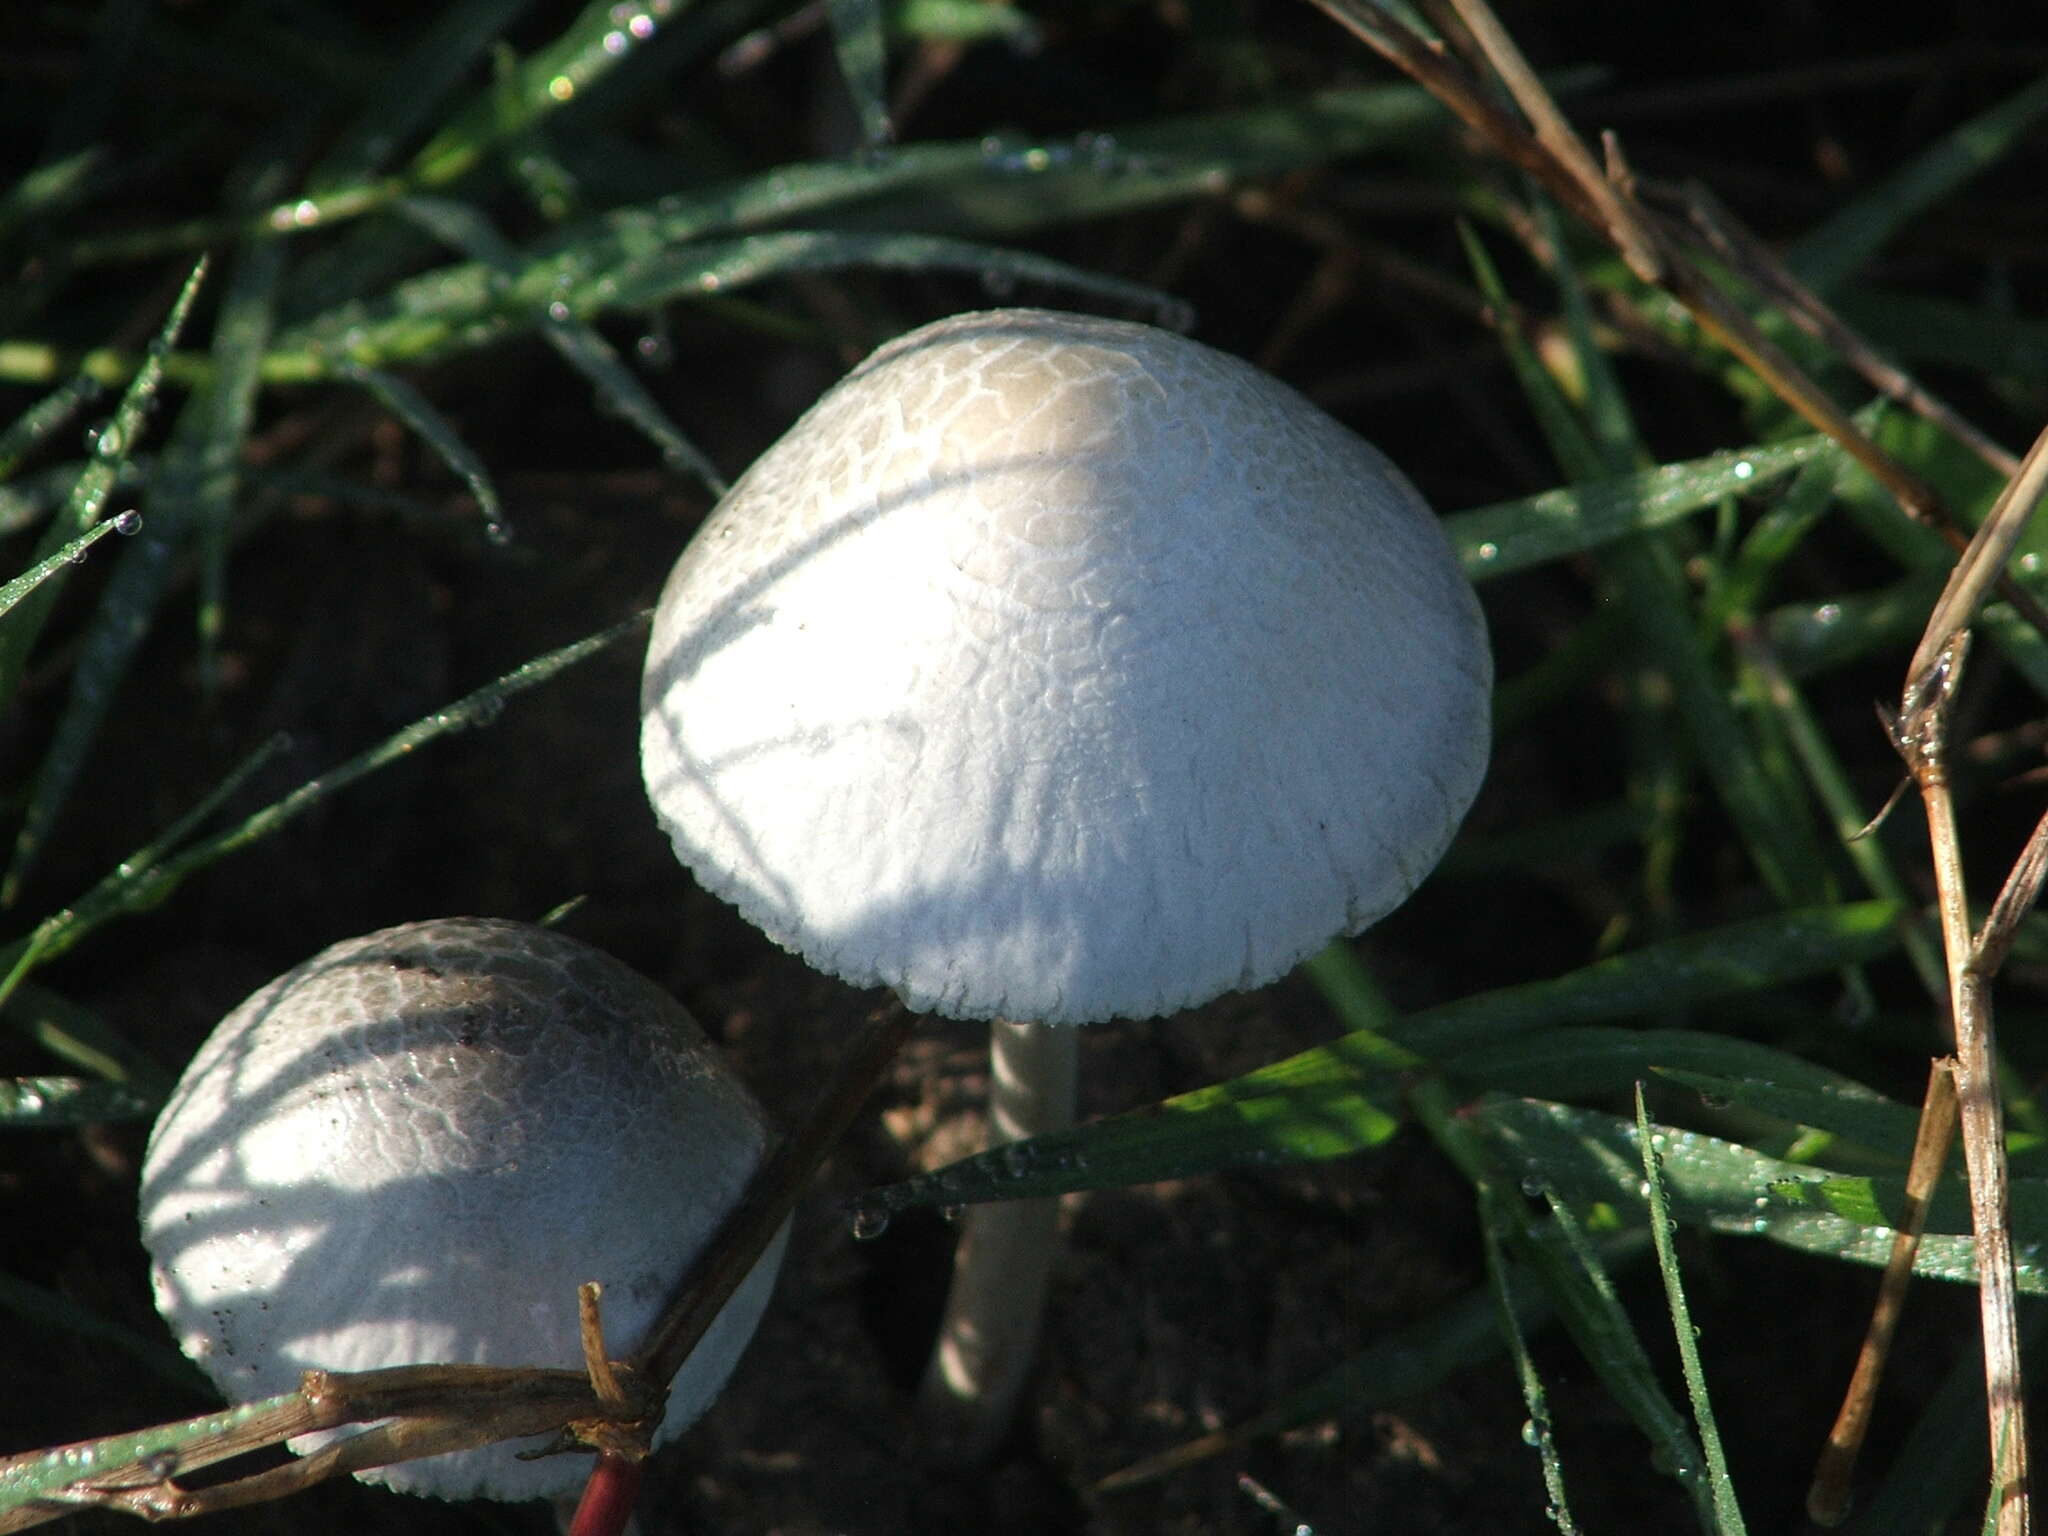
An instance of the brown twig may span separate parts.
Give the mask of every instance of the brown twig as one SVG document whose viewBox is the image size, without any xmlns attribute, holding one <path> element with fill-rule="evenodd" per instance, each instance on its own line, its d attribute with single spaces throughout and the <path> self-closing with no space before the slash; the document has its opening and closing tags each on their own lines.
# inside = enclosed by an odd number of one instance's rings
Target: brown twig
<svg viewBox="0 0 2048 1536">
<path fill-rule="evenodd" d="M 1954 1060 L 1945 1057 L 1932 1063 L 1906 1183 L 1905 1203 L 1894 1237 L 1869 1327 L 1840 1410 L 1817 1464 L 1807 1499 L 1808 1514 L 1817 1524 L 1833 1527 L 1847 1514 L 1853 1473 L 1867 1432 L 1876 1396 L 1903 1307 L 1928 1209 L 1955 1136 L 1957 1113 Z"/>
</svg>

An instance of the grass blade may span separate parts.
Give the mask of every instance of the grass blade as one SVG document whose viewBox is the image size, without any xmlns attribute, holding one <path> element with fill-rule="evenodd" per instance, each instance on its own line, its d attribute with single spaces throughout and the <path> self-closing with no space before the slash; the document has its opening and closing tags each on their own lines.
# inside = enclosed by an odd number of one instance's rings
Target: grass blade
<svg viewBox="0 0 2048 1536">
<path fill-rule="evenodd" d="M 1808 286 L 1823 295 L 1868 263 L 1891 235 L 2006 154 L 2048 107 L 2048 77 L 2041 78 L 1978 116 L 1958 126 L 1797 242 L 1787 254 L 1788 265 Z"/>
<path fill-rule="evenodd" d="M 1699 1351 L 1698 1335 L 1685 1294 L 1672 1239 L 1675 1225 L 1670 1216 L 1658 1148 L 1659 1137 L 1654 1134 L 1639 1083 L 1636 1095 L 1636 1123 L 1649 1211 L 1649 1221 L 1684 1376 L 1706 1462 L 1712 1514 L 1712 1529 L 1719 1536 L 1742 1536 L 1746 1529 L 1719 1437 Z"/>
<path fill-rule="evenodd" d="M 63 515 L 48 528 L 36 552 L 39 561 L 63 549 L 69 541 L 98 524 L 128 456 L 141 431 L 146 412 L 162 381 L 164 361 L 188 317 L 206 271 L 205 261 L 194 266 L 108 423 L 97 433 L 88 462 L 73 490 Z M 0 709 L 14 700 L 26 665 L 62 583 L 61 578 L 39 584 L 0 627 Z"/>
</svg>

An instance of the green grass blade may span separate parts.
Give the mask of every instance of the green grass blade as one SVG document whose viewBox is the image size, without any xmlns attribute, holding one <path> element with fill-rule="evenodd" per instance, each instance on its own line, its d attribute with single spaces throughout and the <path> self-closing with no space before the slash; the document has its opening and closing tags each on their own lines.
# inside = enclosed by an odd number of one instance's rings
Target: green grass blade
<svg viewBox="0 0 2048 1536">
<path fill-rule="evenodd" d="M 390 162 L 396 148 L 422 129 L 454 88 L 487 53 L 531 0 L 462 0 L 428 19 L 411 51 L 383 71 L 374 92 L 306 179 L 308 194 L 316 201 L 353 183 L 364 182 Z"/>
<path fill-rule="evenodd" d="M 586 322 L 611 313 L 651 311 L 676 300 L 701 299 L 789 273 L 844 268 L 968 271 L 998 286 L 1032 283 L 1090 293 L 1182 323 L 1188 318 L 1186 303 L 1147 285 L 1097 274 L 1051 258 L 948 238 L 909 234 L 795 230 L 662 248 L 631 257 L 608 269 L 582 270 L 565 282 L 550 281 L 536 297 L 531 272 L 496 284 L 483 307 L 475 304 L 467 270 L 454 272 L 455 292 L 408 284 L 398 298 L 399 310 L 372 320 L 352 310 L 321 321 L 318 328 L 280 338 L 280 349 L 303 356 L 311 367 L 349 376 L 350 369 L 426 360 L 539 327 L 550 319 Z"/>
<path fill-rule="evenodd" d="M 1573 1214 L 1538 1173 L 1511 1177 L 1497 1152 L 1438 1083 L 1419 1083 L 1414 1098 L 1418 1114 L 1440 1147 L 1472 1182 L 1479 1198 L 1483 1226 L 1510 1253 L 1528 1264 L 1584 1359 L 1696 1499 L 1698 1480 L 1689 1474 L 1704 1462 L 1684 1419 L 1666 1395 L 1598 1251 Z M 1551 1209 L 1550 1220 L 1539 1220 L 1527 1201 L 1540 1194 Z M 1530 1425 L 1539 1447 L 1547 1436 L 1547 1426 L 1532 1414 Z M 1618 1234 L 1627 1246 L 1637 1246 L 1640 1232 Z"/>
<path fill-rule="evenodd" d="M 1444 520 L 1468 577 L 1479 582 L 1549 563 L 1688 518 L 1734 495 L 1749 495 L 1802 470 L 1831 474 L 1840 452 L 1824 438 L 1812 436 L 1772 445 L 1728 451 L 1629 474 L 1607 477 L 1448 516 Z"/>
<path fill-rule="evenodd" d="M 63 712 L 36 775 L 0 889 L 0 907 L 13 906 L 42 854 L 170 586 L 175 554 L 196 534 L 200 572 L 199 630 L 202 683 L 212 686 L 224 616 L 229 537 L 243 451 L 253 418 L 260 363 L 269 334 L 273 299 L 283 267 L 283 242 L 261 236 L 242 249 L 224 284 L 212 345 L 213 373 L 185 404 L 147 501 L 150 511 L 139 541 L 119 564 L 84 639 Z M 248 173 L 252 180 L 275 179 L 276 167 L 266 149 Z"/>
<path fill-rule="evenodd" d="M 80 475 L 63 514 L 47 530 L 36 552 L 38 561 L 60 551 L 70 540 L 99 523 L 125 462 L 142 429 L 145 414 L 162 381 L 164 361 L 190 313 L 207 266 L 203 260 L 193 268 L 109 421 L 98 431 L 86 468 Z M 60 579 L 39 583 L 0 627 L 0 710 L 12 704 L 28 661 L 62 583 Z"/>
<path fill-rule="evenodd" d="M 1759 1237 L 1838 1262 L 1882 1268 L 1906 1203 L 1904 1176 L 1842 1176 L 1703 1133 L 1660 1125 L 1667 1196 L 1677 1221 L 1728 1235 Z M 1599 1111 L 1532 1099 L 1489 1097 L 1467 1109 L 1467 1118 L 1522 1175 L 1547 1184 L 1578 1211 L 1598 1214 L 1599 1230 L 1635 1225 L 1648 1219 L 1634 1121 Z M 1915 1264 L 1916 1275 L 1973 1284 L 1975 1267 L 1966 1194 L 1945 1184 L 1935 1200 Z M 2048 1295 L 2048 1179 L 2014 1179 L 2014 1240 L 2020 1253 L 2019 1286 L 2028 1295 Z"/>
<path fill-rule="evenodd" d="M 1546 1495 L 1548 1520 L 1564 1536 L 1575 1536 L 1579 1528 L 1570 1513 L 1561 1458 L 1556 1443 L 1547 1395 L 1531 1354 L 1519 1314 L 1526 1304 L 1512 1288 L 1504 1244 L 1520 1230 L 1503 1212 L 1499 1200 L 1482 1198 L 1480 1204 L 1482 1241 L 1489 1284 L 1495 1298 L 1497 1323 L 1512 1360 L 1528 1416 L 1522 1437 L 1538 1451 Z"/>
<path fill-rule="evenodd" d="M 207 423 L 199 446 L 193 513 L 200 567 L 199 624 L 201 685 L 210 691 L 218 686 L 219 650 L 225 624 L 226 578 L 234 504 L 240 487 L 240 464 L 252 428 L 262 360 L 273 327 L 275 298 L 284 270 L 285 243 L 275 238 L 256 238 L 243 248 L 223 287 L 221 312 L 212 343 L 214 374 L 203 397 Z"/>
<path fill-rule="evenodd" d="M 156 1106 L 152 1100 L 123 1084 L 68 1076 L 39 1076 L 31 1077 L 0 1077 L 0 1129 L 46 1129 L 139 1118 L 151 1114 Z"/>
<path fill-rule="evenodd" d="M 86 406 L 98 398 L 104 386 L 90 376 L 80 374 L 75 376 L 34 404 L 0 433 L 0 480 L 11 479 L 25 457 L 49 441 Z"/>
<path fill-rule="evenodd" d="M 162 1065 L 137 1049 L 93 1011 L 60 994 L 29 982 L 17 986 L 5 1004 L 4 1022 L 64 1062 L 111 1082 L 125 1085 L 151 1102 L 160 1102 L 168 1093 L 174 1078 Z"/>
<path fill-rule="evenodd" d="M 2048 77 L 2044 77 L 1940 138 L 1875 187 L 1854 200 L 1798 242 L 1787 253 L 1788 266 L 1813 289 L 1824 295 L 1866 264 L 1897 230 L 2007 154 L 2048 107 Z"/>
<path fill-rule="evenodd" d="M 141 525 L 132 514 L 125 514 L 115 519 L 97 524 L 62 546 L 18 576 L 0 586 L 0 617 L 4 617 L 46 582 L 83 561 L 88 550 L 108 534 L 134 531 Z"/>
<path fill-rule="evenodd" d="M 528 131 L 552 114 L 592 93 L 627 57 L 692 8 L 687 0 L 640 0 L 622 5 L 615 0 L 592 0 L 556 39 L 510 67 L 503 86 L 488 86 L 415 156 L 404 180 L 418 188 L 440 187 L 472 170 L 498 143 Z"/>
<path fill-rule="evenodd" d="M 360 385 L 433 450 L 445 465 L 468 485 L 483 519 L 485 532 L 494 542 L 506 542 L 512 534 L 487 468 L 481 457 L 463 441 L 451 422 L 408 381 L 381 368 L 352 363 L 341 368 L 341 376 Z"/>
<path fill-rule="evenodd" d="M 643 613 L 527 662 L 447 706 L 394 733 L 383 742 L 303 784 L 234 827 L 172 852 L 235 783 L 231 780 L 168 834 L 120 865 L 74 905 L 50 916 L 28 937 L 0 948 L 0 1003 L 37 966 L 62 955 L 110 920 L 160 904 L 190 875 L 271 834 L 350 785 L 446 735 L 495 721 L 511 698 L 546 681 L 644 627 L 648 616 Z"/>
<path fill-rule="evenodd" d="M 1772 1046 L 1703 1031 L 1566 1025 L 1488 1043 L 1479 1049 L 1445 1058 L 1444 1070 L 1463 1085 L 1532 1097 L 1576 1100 L 1627 1092 L 1637 1082 L 1657 1076 L 1696 1087 L 1718 1100 L 1751 1104 L 1800 1123 L 1849 1135 L 1870 1148 L 1903 1158 L 1910 1153 L 1918 1112 L 1846 1077 Z"/>
<path fill-rule="evenodd" d="M 870 149 L 884 145 L 893 137 L 886 96 L 886 53 L 881 0 L 826 0 L 841 77 L 852 98 L 863 141 Z"/>
<path fill-rule="evenodd" d="M 1665 1013 L 1751 993 L 1879 958 L 1898 944 L 1899 905 L 1884 900 L 1776 913 L 1645 946 L 1554 978 L 1489 991 L 1410 1015 L 1393 1033 L 1399 1044 L 1436 1059 L 1547 1026 Z"/>
<path fill-rule="evenodd" d="M 104 1467 L 116 1468 L 170 1458 L 173 1465 L 185 1449 L 221 1439 L 254 1419 L 277 1412 L 301 1400 L 296 1392 L 238 1405 L 175 1423 L 64 1446 L 0 1467 L 0 1514 L 40 1500 L 60 1499 L 66 1487 Z"/>
<path fill-rule="evenodd" d="M 1653 1130 L 1639 1084 L 1636 1095 L 1636 1123 L 1649 1211 L 1649 1222 L 1683 1373 L 1706 1462 L 1712 1514 L 1711 1529 L 1719 1536 L 1741 1536 L 1746 1530 L 1713 1413 L 1700 1352 L 1698 1334 L 1684 1290 L 1673 1241 L 1675 1223 L 1671 1220 L 1663 1178 L 1658 1134 Z"/>
<path fill-rule="evenodd" d="M 601 403 L 648 437 L 672 470 L 699 480 L 715 497 L 723 494 L 727 484 L 707 455 L 682 433 L 598 330 L 569 318 L 569 305 L 559 300 L 549 305 L 539 334 L 593 386 Z M 514 280 L 518 262 L 511 247 L 476 209 L 438 199 L 411 198 L 400 205 L 402 211 L 450 245 Z"/>
</svg>

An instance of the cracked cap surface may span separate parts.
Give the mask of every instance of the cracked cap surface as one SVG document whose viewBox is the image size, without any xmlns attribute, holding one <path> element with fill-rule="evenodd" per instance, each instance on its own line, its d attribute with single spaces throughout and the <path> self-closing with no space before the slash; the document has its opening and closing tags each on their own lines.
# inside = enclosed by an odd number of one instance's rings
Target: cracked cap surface
<svg viewBox="0 0 2048 1536">
<path fill-rule="evenodd" d="M 651 799 L 683 862 L 776 941 L 854 983 L 893 985 L 915 1009 L 1068 1023 L 1161 1014 L 1274 979 L 1333 937 L 1362 929 L 1402 902 L 1440 857 L 1476 792 L 1487 758 L 1491 666 L 1480 609 L 1430 508 L 1382 454 L 1289 388 L 1240 360 L 1147 326 L 1035 310 L 998 310 L 948 318 L 886 344 L 823 398 L 737 482 L 683 554 L 661 597 L 643 683 L 643 766 Z"/>
</svg>

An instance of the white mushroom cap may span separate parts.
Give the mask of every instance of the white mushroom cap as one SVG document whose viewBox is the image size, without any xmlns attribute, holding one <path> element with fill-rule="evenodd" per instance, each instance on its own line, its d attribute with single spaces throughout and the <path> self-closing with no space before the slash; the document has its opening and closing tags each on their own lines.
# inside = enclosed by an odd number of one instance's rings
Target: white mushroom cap
<svg viewBox="0 0 2048 1536">
<path fill-rule="evenodd" d="M 599 1280 L 609 1351 L 623 1355 L 653 1321 L 671 1285 L 740 1198 L 768 1140 L 765 1117 L 685 1011 L 661 989 L 592 947 L 540 928 L 484 918 L 411 923 L 335 945 L 255 993 L 220 1024 L 188 1068 L 155 1126 L 142 1172 L 141 1219 L 159 1306 L 186 1350 L 234 1401 L 294 1390 L 306 1368 L 356 1370 L 422 1362 L 582 1367 L 576 1286 Z M 517 1461 L 516 1442 L 377 1469 L 362 1476 L 401 1490 L 444 1497 L 537 1498 L 580 1486 L 591 1464 L 576 1455 Z M 661 1435 L 676 1434 L 709 1406 L 759 1319 L 780 1261 L 785 1228 L 720 1315 L 674 1382 Z"/>
<path fill-rule="evenodd" d="M 1400 904 L 1438 860 L 1477 790 L 1487 757 L 1491 667 L 1480 610 L 1429 507 L 1383 455 L 1287 387 L 1244 362 L 1156 328 L 1058 313 L 1012 309 L 955 316 L 889 342 L 818 402 L 733 488 L 682 556 L 661 598 L 643 682 L 643 764 L 651 799 L 682 860 L 772 938 L 856 984 L 889 983 L 915 1007 L 957 1016 L 1072 1022 L 1160 1014 L 1275 978 L 1336 935 L 1360 930 Z"/>
</svg>

